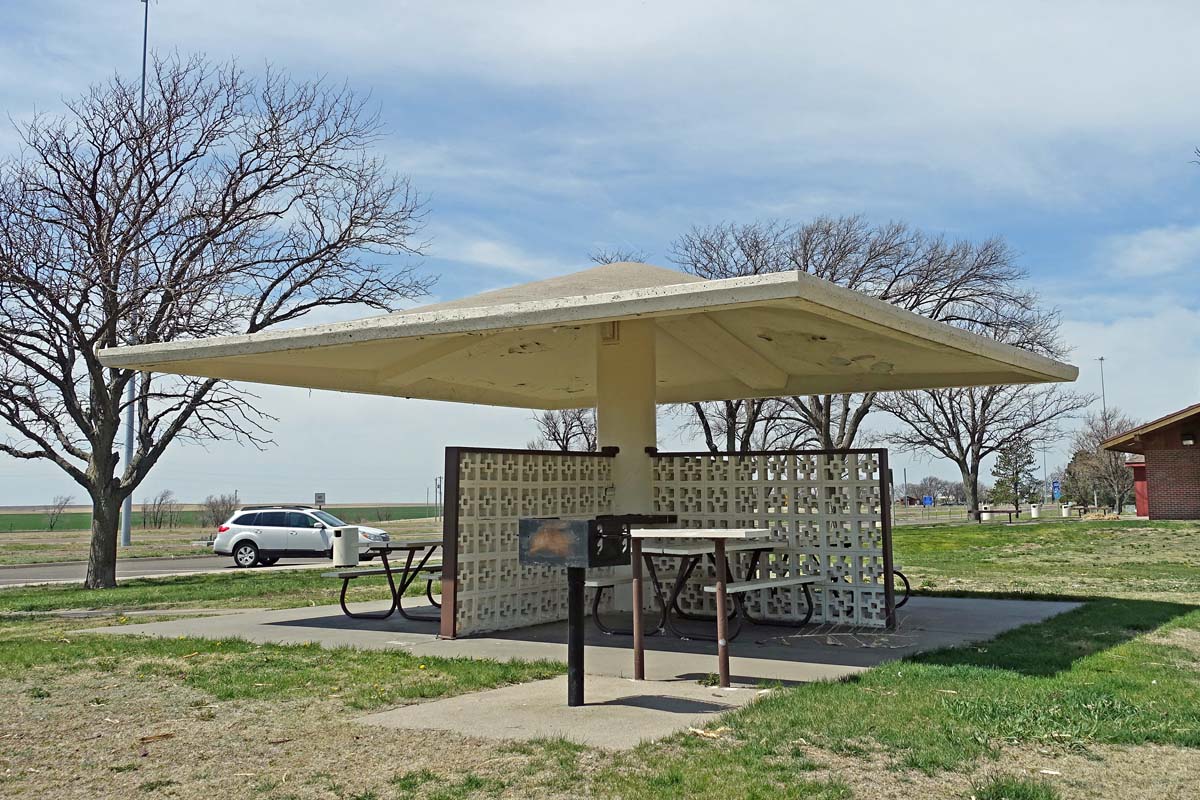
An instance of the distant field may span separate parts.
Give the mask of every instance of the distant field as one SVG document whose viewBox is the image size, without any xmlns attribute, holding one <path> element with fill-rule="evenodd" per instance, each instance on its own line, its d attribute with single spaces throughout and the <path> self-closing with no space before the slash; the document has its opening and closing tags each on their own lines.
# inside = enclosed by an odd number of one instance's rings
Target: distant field
<svg viewBox="0 0 1200 800">
<path fill-rule="evenodd" d="M 88 555 L 90 532 L 86 530 L 24 531 L 0 532 L 0 565 L 11 565 L 86 560 Z M 132 545 L 118 549 L 118 558 L 173 557 L 204 555 L 212 553 L 206 544 L 193 544 L 206 541 L 214 531 L 210 528 L 179 527 L 159 530 L 134 528 L 132 532 Z M 426 538 L 441 532 L 441 520 L 432 517 L 433 509 L 429 507 L 408 507 L 418 511 L 424 511 L 427 516 L 379 522 L 373 519 L 373 514 L 358 522 L 384 529 L 395 538 Z M 342 509 L 332 509 L 333 513 L 341 515 Z"/>
<path fill-rule="evenodd" d="M 435 512 L 434 506 L 397 504 L 377 506 L 325 506 L 326 510 L 348 523 L 364 523 L 432 517 Z M 7 532 L 33 532 L 50 530 L 46 511 L 22 511 L 10 513 L 0 512 L 0 534 Z M 88 512 L 69 512 L 63 514 L 54 528 L 54 532 L 89 530 L 92 518 Z M 176 513 L 176 528 L 205 528 L 202 511 L 189 507 Z M 142 512 L 135 505 L 133 527 L 145 530 Z"/>
</svg>

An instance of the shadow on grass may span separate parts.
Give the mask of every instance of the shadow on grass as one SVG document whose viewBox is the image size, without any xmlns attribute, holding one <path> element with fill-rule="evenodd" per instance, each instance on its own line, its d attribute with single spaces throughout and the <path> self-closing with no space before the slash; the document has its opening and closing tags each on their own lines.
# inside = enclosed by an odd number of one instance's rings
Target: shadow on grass
<svg viewBox="0 0 1200 800">
<path fill-rule="evenodd" d="M 1029 624 L 1001 634 L 983 644 L 943 649 L 912 656 L 909 661 L 944 666 L 968 666 L 1007 670 L 1030 676 L 1048 677 L 1071 669 L 1076 661 L 1117 646 L 1200 608 L 1194 605 L 1158 601 L 1111 598 L 1091 598 L 1080 607 L 1038 623 Z"/>
</svg>

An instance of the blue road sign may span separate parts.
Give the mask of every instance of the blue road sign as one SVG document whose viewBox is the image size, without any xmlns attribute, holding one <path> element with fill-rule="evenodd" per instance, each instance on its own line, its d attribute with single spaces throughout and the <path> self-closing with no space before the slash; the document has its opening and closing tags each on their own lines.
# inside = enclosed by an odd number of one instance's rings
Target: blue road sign
<svg viewBox="0 0 1200 800">
<path fill-rule="evenodd" d="M 1053 500 L 1057 500 L 1061 499 L 1062 494 L 1061 489 L 1061 485 L 1060 481 L 1056 480 L 1051 483 Z"/>
<path fill-rule="evenodd" d="M 934 501 L 932 496 L 926 495 L 922 497 L 922 504 L 927 507 L 932 506 Z"/>
</svg>

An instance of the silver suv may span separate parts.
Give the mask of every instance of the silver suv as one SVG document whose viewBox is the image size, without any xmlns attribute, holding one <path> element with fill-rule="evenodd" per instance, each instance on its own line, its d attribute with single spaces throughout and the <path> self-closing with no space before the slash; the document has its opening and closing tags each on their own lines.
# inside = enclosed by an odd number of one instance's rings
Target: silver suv
<svg viewBox="0 0 1200 800">
<path fill-rule="evenodd" d="M 332 557 L 333 528 L 344 527 L 346 523 L 325 511 L 305 506 L 249 506 L 239 509 L 220 527 L 212 544 L 214 554 L 231 556 L 238 567 L 252 567 L 258 564 L 270 566 L 283 557 Z M 376 528 L 359 526 L 360 557 L 367 561 L 373 558 L 364 551 L 373 544 L 389 541 L 388 533 Z"/>
</svg>

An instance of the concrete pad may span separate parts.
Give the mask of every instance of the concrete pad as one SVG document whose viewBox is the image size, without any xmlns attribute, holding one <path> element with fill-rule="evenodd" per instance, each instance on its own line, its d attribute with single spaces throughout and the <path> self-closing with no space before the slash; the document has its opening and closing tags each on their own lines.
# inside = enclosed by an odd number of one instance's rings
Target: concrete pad
<svg viewBox="0 0 1200 800">
<path fill-rule="evenodd" d="M 1039 601 L 915 597 L 899 612 L 896 632 L 812 625 L 802 628 L 747 626 L 731 645 L 731 673 L 735 682 L 750 684 L 771 682 L 794 683 L 841 679 L 887 661 L 924 651 L 987 640 L 1011 628 L 1040 621 L 1077 607 L 1078 603 Z M 95 629 L 107 633 L 173 637 L 238 638 L 256 642 L 288 644 L 307 643 L 375 649 L 402 649 L 421 656 L 566 661 L 565 623 L 554 623 L 477 637 L 449 640 L 439 639 L 437 623 L 408 621 L 396 615 L 386 620 L 351 620 L 335 606 L 226 614 Z M 654 636 L 646 638 L 646 677 L 652 680 L 696 680 L 716 672 L 715 643 Z M 589 624 L 585 653 L 588 676 L 633 677 L 629 637 L 604 636 Z M 433 610 L 410 599 L 412 610 L 425 614 Z M 361 605 L 363 610 L 386 608 L 385 602 Z M 704 623 L 688 623 L 687 630 L 705 630 Z"/>
<path fill-rule="evenodd" d="M 635 681 L 603 676 L 589 676 L 585 684 L 586 705 L 573 708 L 566 706 L 566 677 L 554 678 L 408 706 L 359 718 L 360 723 L 388 728 L 449 731 L 469 737 L 506 740 L 521 740 L 562 737 L 580 744 L 615 750 L 630 749 L 642 741 L 658 739 L 677 731 L 705 725 L 723 713 L 744 706 L 762 694 L 757 688 L 707 688 L 690 681 Z"/>
</svg>

